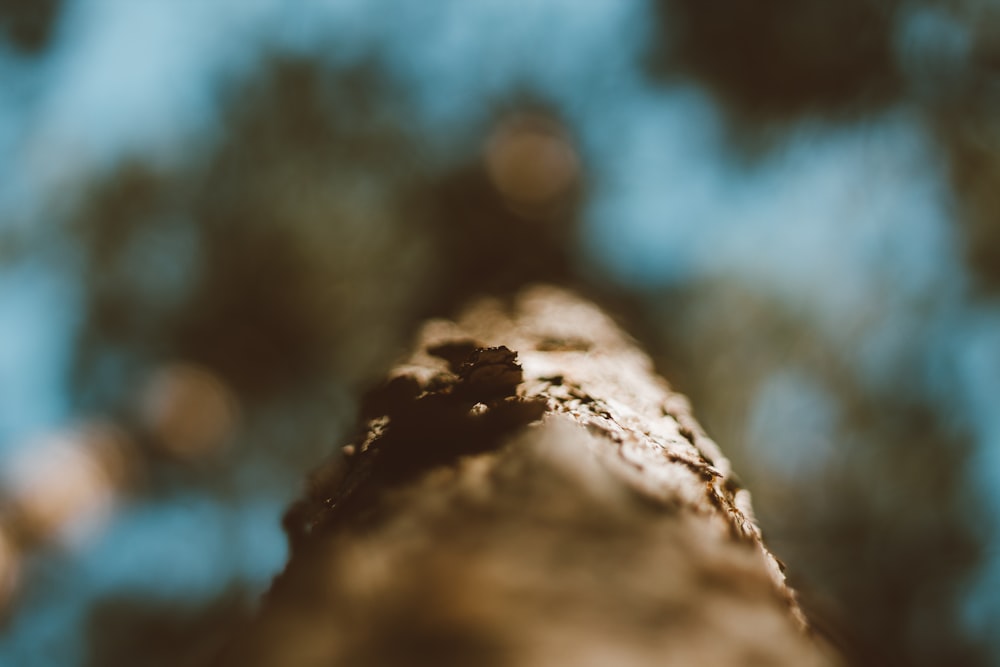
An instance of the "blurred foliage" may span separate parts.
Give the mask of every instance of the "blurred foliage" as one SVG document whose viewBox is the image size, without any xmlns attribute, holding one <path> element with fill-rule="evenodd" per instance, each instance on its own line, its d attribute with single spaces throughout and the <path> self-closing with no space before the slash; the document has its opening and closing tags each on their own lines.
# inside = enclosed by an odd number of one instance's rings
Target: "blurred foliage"
<svg viewBox="0 0 1000 667">
<path fill-rule="evenodd" d="M 207 605 L 179 604 L 156 604 L 142 597 L 127 597 L 105 600 L 96 606 L 89 622 L 94 640 L 89 648 L 85 665 L 94 666 L 142 664 L 148 667 L 193 667 L 210 664 L 225 644 L 233 630 L 234 622 L 247 617 L 247 610 L 254 605 L 244 592 L 233 590 L 224 593 Z M 108 631 L 112 627 L 118 630 L 114 633 Z"/>
<path fill-rule="evenodd" d="M 938 8 L 946 25 L 951 22 L 951 29 L 929 36 L 935 39 L 935 47 L 921 57 L 910 57 L 911 77 L 916 99 L 927 113 L 928 122 L 949 155 L 952 182 L 959 196 L 960 219 L 965 226 L 966 245 L 970 263 L 986 292 L 994 293 L 1000 285 L 1000 218 L 996 214 L 1000 189 L 1000 33 L 1000 6 L 989 2 L 961 2 L 957 3 L 926 3 L 929 7 Z M 960 34 L 964 39 L 952 37 L 951 32 Z"/>
<path fill-rule="evenodd" d="M 0 34 L 19 51 L 30 54 L 42 51 L 48 46 L 55 23 L 59 16 L 63 4 L 62 0 L 0 0 Z"/>
<path fill-rule="evenodd" d="M 203 164 L 197 150 L 191 163 L 161 174 L 142 164 L 128 164 L 112 177 L 98 182 L 68 226 L 87 255 L 87 316 L 77 370 L 80 396 L 111 366 L 119 372 L 106 386 L 122 391 L 127 385 L 129 363 L 113 361 L 125 352 L 138 367 L 175 357 L 195 362 L 220 373 L 244 400 L 272 400 L 335 378 L 356 387 L 369 383 L 391 362 L 391 350 L 408 340 L 406 328 L 430 312 L 445 314 L 477 292 L 506 289 L 534 280 L 567 280 L 573 207 L 569 201 L 537 215 L 520 215 L 506 205 L 477 157 L 454 164 L 436 157 L 407 132 L 385 77 L 371 63 L 343 72 L 328 71 L 314 61 L 276 57 L 258 79 L 231 93 L 226 133 Z M 106 407 L 109 396 L 94 401 Z"/>
<path fill-rule="evenodd" d="M 661 76 L 682 73 L 704 81 L 722 99 L 723 107 L 754 119 L 787 120 L 804 113 L 861 113 L 877 108 L 898 94 L 900 83 L 892 56 L 892 14 L 898 0 L 852 0 L 840 3 L 823 0 L 768 0 L 753 2 L 742 0 L 659 0 L 655 5 L 659 27 L 663 35 L 651 60 L 651 69 Z"/>
<path fill-rule="evenodd" d="M 162 174 L 132 163 L 96 188 L 70 226 L 87 253 L 87 319 L 77 373 L 81 390 L 125 352 L 141 367 L 155 360 L 179 358 L 199 363 L 221 374 L 243 400 L 271 399 L 293 390 L 304 390 L 335 375 L 362 383 L 398 335 L 399 324 L 414 315 L 414 295 L 426 273 L 426 240 L 404 222 L 401 193 L 414 182 L 419 155 L 373 87 L 377 82 L 365 68 L 334 75 L 315 63 L 277 58 L 249 88 L 233 92 L 226 133 L 205 161 L 196 150 L 191 163 Z M 128 385 L 121 374 L 106 385 L 120 390 Z M 128 361 L 117 364 L 119 374 L 128 372 Z M 370 270 L 385 264 L 392 272 Z"/>
<path fill-rule="evenodd" d="M 80 256 L 84 318 L 74 362 L 74 399 L 79 413 L 111 415 L 127 426 L 145 463 L 144 482 L 133 493 L 166 497 L 197 486 L 232 504 L 266 486 L 290 495 L 308 467 L 333 450 L 353 412 L 353 398 L 391 364 L 421 318 L 449 312 L 478 291 L 502 292 L 538 279 L 574 284 L 601 299 L 641 337 L 672 384 L 684 392 L 751 488 L 767 536 L 822 626 L 859 664 L 987 664 L 988 648 L 961 625 L 961 602 L 989 537 L 981 499 L 968 481 L 969 435 L 954 427 L 944 409 L 906 391 L 910 378 L 897 378 L 898 392 L 871 387 L 857 377 L 849 348 L 826 338 L 806 316 L 740 279 L 628 294 L 578 256 L 576 224 L 587 199 L 585 168 L 563 153 L 578 148 L 570 117 L 544 95 L 514 91 L 495 101 L 495 118 L 468 120 L 483 130 L 480 142 L 443 152 L 409 118 L 410 102 L 377 60 L 339 68 L 305 57 L 272 53 L 250 80 L 227 88 L 220 136 L 191 147 L 188 159 L 167 165 L 137 158 L 91 181 L 60 229 Z M 995 298 L 1000 281 L 1000 161 L 998 15 L 966 3 L 792 0 L 662 0 L 654 4 L 658 32 L 648 64 L 654 86 L 688 76 L 711 90 L 733 122 L 734 141 L 767 148 L 763 137 L 810 119 L 839 123 L 903 103 L 924 118 L 948 156 L 967 252 L 983 298 Z M 172 665 L 217 642 L 246 613 L 250 603 L 228 590 L 213 602 L 180 608 L 118 594 L 97 603 L 90 618 L 91 664 L 133 664 L 154 645 Z M 178 362 L 204 369 L 231 393 L 241 408 L 231 448 L 192 462 L 169 454 L 142 409 L 144 388 L 158 370 Z M 841 406 L 829 432 L 791 431 L 783 437 L 821 440 L 828 454 L 812 467 L 769 469 L 752 439 L 754 402 L 770 377 L 790 368 Z M 900 56 L 899 23 L 906 12 L 927 7 L 947 12 L 972 41 L 967 61 L 933 50 Z M 0 4 L 0 29 L 17 50 L 43 51 L 62 3 L 8 0 Z M 544 158 L 573 172 L 566 182 L 524 185 L 503 177 L 504 168 L 522 173 Z M 770 424 L 761 432 L 779 440 L 783 424 Z M 0 255 L 21 252 L 0 236 Z"/>
<path fill-rule="evenodd" d="M 994 3 L 975 0 L 767 0 L 761 3 L 738 0 L 656 0 L 653 4 L 657 33 L 646 64 L 653 79 L 667 83 L 683 78 L 694 79 L 711 91 L 730 118 L 733 145 L 754 155 L 773 147 L 775 135 L 794 128 L 803 120 L 820 119 L 829 122 L 849 122 L 883 111 L 894 104 L 911 106 L 934 129 L 949 159 L 953 183 L 960 196 L 968 257 L 978 277 L 991 291 L 1000 284 L 1000 223 L 995 214 L 1000 183 L 998 171 L 1000 92 L 997 73 L 1000 66 L 1000 8 Z"/>
</svg>

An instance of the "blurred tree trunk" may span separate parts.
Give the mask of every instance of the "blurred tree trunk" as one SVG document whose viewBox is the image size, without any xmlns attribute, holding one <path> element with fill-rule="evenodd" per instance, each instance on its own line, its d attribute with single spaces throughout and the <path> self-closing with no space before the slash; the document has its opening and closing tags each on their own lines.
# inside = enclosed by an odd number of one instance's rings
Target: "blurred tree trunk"
<svg viewBox="0 0 1000 667">
<path fill-rule="evenodd" d="M 426 322 L 414 351 L 365 402 L 363 428 L 357 440 L 315 473 L 306 496 L 285 518 L 292 548 L 290 561 L 265 598 L 258 616 L 234 639 L 219 662 L 225 665 L 824 665 L 837 660 L 811 636 L 776 559 L 763 547 L 746 492 L 739 487 L 726 459 L 695 423 L 685 400 L 654 375 L 649 359 L 597 307 L 555 288 L 534 287 L 509 300 L 480 300 L 454 321 Z"/>
</svg>

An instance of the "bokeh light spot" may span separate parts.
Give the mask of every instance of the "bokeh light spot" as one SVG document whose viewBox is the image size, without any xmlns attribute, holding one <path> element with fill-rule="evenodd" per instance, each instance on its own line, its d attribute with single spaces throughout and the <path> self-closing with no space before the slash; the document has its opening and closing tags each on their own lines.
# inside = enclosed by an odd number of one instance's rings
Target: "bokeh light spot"
<svg viewBox="0 0 1000 667">
<path fill-rule="evenodd" d="M 228 442 L 238 422 L 238 410 L 236 398 L 225 383 L 215 374 L 202 367 L 184 363 L 174 363 L 162 367 L 151 377 L 142 394 L 141 410 L 145 425 L 165 452 L 182 459 L 195 459 L 217 450 Z"/>
<path fill-rule="evenodd" d="M 54 541 L 67 546 L 78 546 L 87 542 L 97 534 L 112 512 L 118 492 L 128 476 L 122 440 L 113 430 L 104 425 L 86 424 L 75 428 L 46 435 L 17 449 L 7 462 L 3 472 L 4 489 L 12 507 L 18 530 L 30 541 Z"/>
<path fill-rule="evenodd" d="M 569 194 L 579 177 L 579 159 L 565 131 L 558 123 L 539 115 L 519 114 L 500 124 L 486 144 L 485 160 L 492 182 L 498 191 L 516 211 L 530 215 L 547 214 Z"/>
</svg>

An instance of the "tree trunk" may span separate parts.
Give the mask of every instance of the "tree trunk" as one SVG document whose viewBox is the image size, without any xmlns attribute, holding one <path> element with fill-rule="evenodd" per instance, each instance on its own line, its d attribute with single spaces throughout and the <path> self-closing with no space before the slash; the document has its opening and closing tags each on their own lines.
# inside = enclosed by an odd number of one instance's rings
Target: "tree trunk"
<svg viewBox="0 0 1000 667">
<path fill-rule="evenodd" d="M 262 665 L 826 665 L 837 660 L 811 636 L 777 559 L 763 546 L 746 491 L 739 487 L 726 459 L 693 419 L 687 401 L 653 373 L 649 359 L 595 306 L 554 288 L 534 287 L 507 301 L 480 300 L 454 322 L 437 320 L 425 324 L 414 351 L 365 402 L 363 433 L 314 475 L 307 494 L 285 517 L 293 554 L 265 598 L 257 618 L 229 645 L 220 665 Z"/>
</svg>

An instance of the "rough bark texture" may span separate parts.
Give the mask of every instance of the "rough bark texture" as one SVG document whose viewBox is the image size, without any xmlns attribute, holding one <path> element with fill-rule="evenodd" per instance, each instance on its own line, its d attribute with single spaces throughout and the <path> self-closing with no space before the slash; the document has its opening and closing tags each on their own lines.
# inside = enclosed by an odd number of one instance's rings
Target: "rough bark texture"
<svg viewBox="0 0 1000 667">
<path fill-rule="evenodd" d="M 286 517 L 293 552 L 289 564 L 267 595 L 257 619 L 231 645 L 220 663 L 236 665 L 825 665 L 836 661 L 811 638 L 777 560 L 765 549 L 751 512 L 748 493 L 739 487 L 724 456 L 693 419 L 688 404 L 653 373 L 649 359 L 596 307 L 554 288 L 535 287 L 507 301 L 480 300 L 455 321 L 431 321 L 423 329 L 414 352 L 366 402 L 362 435 L 314 475 L 307 494 Z"/>
</svg>

